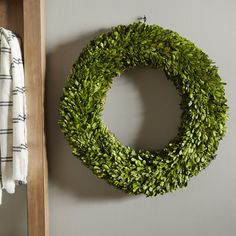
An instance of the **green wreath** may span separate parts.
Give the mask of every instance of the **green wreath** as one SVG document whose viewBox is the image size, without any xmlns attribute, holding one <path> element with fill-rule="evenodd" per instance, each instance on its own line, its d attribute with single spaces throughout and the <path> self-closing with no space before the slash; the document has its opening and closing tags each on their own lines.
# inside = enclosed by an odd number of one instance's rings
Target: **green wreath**
<svg viewBox="0 0 236 236">
<path fill-rule="evenodd" d="M 217 68 L 204 52 L 199 49 L 191 42 L 172 31 L 164 29 L 156 25 L 149 25 L 142 23 L 135 23 L 128 25 L 120 25 L 113 28 L 110 32 L 102 34 L 94 40 L 83 50 L 71 71 L 60 104 L 60 126 L 72 149 L 73 154 L 77 157 L 99 177 L 106 180 L 111 184 L 127 192 L 136 194 L 143 193 L 149 196 L 166 193 L 177 189 L 186 186 L 190 177 L 196 175 L 214 159 L 218 145 L 226 130 L 227 107 L 223 83 L 217 72 Z M 137 66 L 158 68 L 164 71 L 168 79 L 172 81 L 182 98 L 180 106 L 182 110 L 181 123 L 176 137 L 167 144 L 163 149 L 153 151 L 135 150 L 121 144 L 114 135 L 108 129 L 101 119 L 106 94 L 112 83 L 112 78 L 118 76 L 126 70 Z"/>
</svg>

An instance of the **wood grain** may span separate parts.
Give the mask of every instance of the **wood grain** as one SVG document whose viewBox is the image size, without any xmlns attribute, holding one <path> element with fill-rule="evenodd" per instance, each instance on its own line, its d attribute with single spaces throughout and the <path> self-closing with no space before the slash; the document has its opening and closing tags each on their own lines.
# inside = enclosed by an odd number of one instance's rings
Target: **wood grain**
<svg viewBox="0 0 236 236">
<path fill-rule="evenodd" d="M 15 32 L 22 38 L 23 46 L 24 63 L 25 71 L 25 79 L 27 106 L 27 124 L 28 136 L 29 158 L 29 168 L 27 190 L 28 236 L 48 236 L 48 182 L 47 165 L 44 128 L 44 91 L 45 69 L 45 48 L 43 26 L 43 0 L 0 0 L 0 25 L 9 29 Z"/>
<path fill-rule="evenodd" d="M 0 26 L 3 27 L 7 28 L 13 31 L 21 37 L 23 36 L 23 0 L 0 0 Z"/>
<path fill-rule="evenodd" d="M 40 0 L 23 0 L 23 7 L 24 31 L 23 37 L 24 43 L 24 52 L 27 99 L 27 110 L 28 124 L 27 124 L 29 140 L 28 144 L 29 148 L 29 175 L 27 189 L 28 215 L 28 236 L 48 236 L 48 188 L 47 166 L 44 129 L 44 90 L 45 68 L 45 51 L 43 25 L 43 2 Z"/>
</svg>

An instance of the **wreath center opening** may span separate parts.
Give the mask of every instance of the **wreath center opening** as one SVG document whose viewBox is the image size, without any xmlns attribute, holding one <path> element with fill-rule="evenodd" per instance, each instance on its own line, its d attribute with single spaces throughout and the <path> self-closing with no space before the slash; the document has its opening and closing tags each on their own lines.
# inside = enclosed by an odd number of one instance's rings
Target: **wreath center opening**
<svg viewBox="0 0 236 236">
<path fill-rule="evenodd" d="M 108 91 L 103 113 L 102 118 L 104 122 L 112 133 L 117 137 L 122 144 L 129 146 L 137 150 L 155 150 L 163 148 L 170 140 L 176 136 L 180 122 L 181 110 L 179 106 L 181 99 L 173 83 L 166 78 L 165 73 L 158 69 L 146 68 L 134 68 L 126 71 L 120 76 L 113 79 L 113 83 L 110 90 Z"/>
</svg>

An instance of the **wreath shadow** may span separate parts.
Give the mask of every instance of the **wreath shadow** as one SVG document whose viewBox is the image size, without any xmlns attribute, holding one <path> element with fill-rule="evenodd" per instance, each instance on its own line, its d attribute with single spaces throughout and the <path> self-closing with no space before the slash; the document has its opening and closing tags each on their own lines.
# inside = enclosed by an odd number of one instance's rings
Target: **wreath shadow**
<svg viewBox="0 0 236 236">
<path fill-rule="evenodd" d="M 107 30 L 99 30 L 99 31 L 86 34 L 81 36 L 76 40 L 59 46 L 47 54 L 47 59 L 45 93 L 45 125 L 47 145 L 47 150 L 49 166 L 49 184 L 52 184 L 77 196 L 82 199 L 91 200 L 95 199 L 99 200 L 114 199 L 118 199 L 126 197 L 134 197 L 134 195 L 129 195 L 111 186 L 104 181 L 99 179 L 87 168 L 78 160 L 72 156 L 70 149 L 60 130 L 58 123 L 59 117 L 59 101 L 63 91 L 63 87 L 65 86 L 66 78 L 74 62 L 78 57 L 83 48 L 100 33 L 107 32 Z M 162 147 L 170 138 L 176 134 L 178 123 L 180 119 L 180 111 L 175 100 L 179 99 L 176 92 L 172 85 L 168 84 L 163 77 L 163 73 L 158 70 L 144 68 L 143 73 L 138 68 L 137 71 L 124 72 L 128 83 L 134 83 L 140 93 L 144 109 L 143 112 L 144 119 L 134 144 L 134 149 L 153 149 Z M 148 82 L 144 81 L 143 76 L 149 78 Z M 166 97 L 164 101 L 157 98 Z"/>
</svg>

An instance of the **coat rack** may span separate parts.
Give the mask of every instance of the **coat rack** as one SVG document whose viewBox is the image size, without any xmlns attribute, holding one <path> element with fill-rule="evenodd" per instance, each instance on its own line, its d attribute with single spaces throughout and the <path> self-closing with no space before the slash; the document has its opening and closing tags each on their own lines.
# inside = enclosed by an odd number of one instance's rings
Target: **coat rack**
<svg viewBox="0 0 236 236">
<path fill-rule="evenodd" d="M 25 81 L 27 105 L 27 122 L 28 138 L 29 160 L 29 168 L 27 190 L 28 236 L 48 236 L 48 185 L 46 152 L 44 130 L 44 91 L 45 69 L 45 51 L 43 25 L 43 0 L 0 0 L 0 26 L 4 27 L 13 31 L 21 37 L 22 41 L 25 75 Z"/>
</svg>

